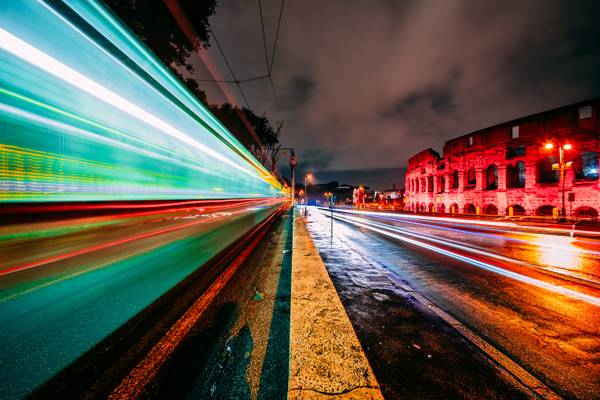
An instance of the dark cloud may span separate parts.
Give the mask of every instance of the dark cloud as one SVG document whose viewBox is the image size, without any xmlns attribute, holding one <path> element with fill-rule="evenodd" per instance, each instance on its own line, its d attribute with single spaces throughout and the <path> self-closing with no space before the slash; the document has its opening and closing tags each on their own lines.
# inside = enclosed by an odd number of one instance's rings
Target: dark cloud
<svg viewBox="0 0 600 400">
<path fill-rule="evenodd" d="M 290 109 L 295 109 L 302 106 L 303 104 L 307 102 L 315 86 L 315 82 L 305 77 L 297 76 L 299 77 L 293 77 L 290 82 L 290 86 L 287 90 L 288 96 L 288 101 L 284 103 L 284 107 Z"/>
<path fill-rule="evenodd" d="M 355 186 L 361 185 L 380 191 L 391 189 L 394 184 L 398 189 L 404 185 L 404 177 L 406 170 L 405 168 L 379 168 L 375 169 L 329 170 L 322 170 L 315 174 L 315 179 L 320 183 L 324 183 L 336 181 L 341 184 L 347 184 Z"/>
<path fill-rule="evenodd" d="M 283 106 L 279 112 L 268 81 L 256 81 L 243 87 L 253 109 L 258 113 L 266 112 L 270 118 L 285 120 L 284 145 L 295 145 L 300 162 L 317 172 L 350 171 L 371 171 L 404 167 L 410 156 L 427 147 L 441 150 L 444 141 L 455 136 L 518 117 L 600 95 L 600 24 L 596 21 L 600 11 L 600 2 L 593 1 L 517 0 L 487 1 L 473 0 L 365 1 L 353 0 L 330 0 L 325 2 L 309 1 L 286 2 L 273 75 Z M 266 72 L 257 3 L 240 0 L 221 2 L 211 23 L 238 77 L 261 75 Z M 272 47 L 280 0 L 263 0 L 268 48 Z M 223 72 L 228 70 L 213 46 L 210 50 Z M 209 98 L 220 97 L 209 90 Z"/>
<path fill-rule="evenodd" d="M 318 171 L 323 170 L 328 168 L 334 159 L 334 153 L 329 151 L 314 147 L 303 151 L 300 155 L 302 162 L 299 169 L 300 173 L 302 174 L 307 171 Z"/>
<path fill-rule="evenodd" d="M 412 92 L 395 102 L 392 107 L 384 110 L 381 115 L 385 118 L 397 118 L 395 117 L 414 119 L 414 115 L 421 110 L 427 113 L 444 114 L 449 114 L 455 112 L 457 108 L 454 97 L 454 87 L 461 74 L 455 71 L 448 80 L 439 85 L 430 85 L 420 90 Z"/>
</svg>

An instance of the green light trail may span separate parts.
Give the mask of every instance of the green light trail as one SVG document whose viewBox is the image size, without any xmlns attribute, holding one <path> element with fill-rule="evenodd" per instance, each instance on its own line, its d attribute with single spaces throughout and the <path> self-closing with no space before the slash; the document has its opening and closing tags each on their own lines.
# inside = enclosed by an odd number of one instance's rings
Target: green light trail
<svg viewBox="0 0 600 400">
<path fill-rule="evenodd" d="M 38 2 L 21 0 L 2 3 L 0 11 L 0 202 L 142 200 L 278 197 L 283 195 L 281 185 L 155 57 L 102 6 L 93 1 Z"/>
</svg>

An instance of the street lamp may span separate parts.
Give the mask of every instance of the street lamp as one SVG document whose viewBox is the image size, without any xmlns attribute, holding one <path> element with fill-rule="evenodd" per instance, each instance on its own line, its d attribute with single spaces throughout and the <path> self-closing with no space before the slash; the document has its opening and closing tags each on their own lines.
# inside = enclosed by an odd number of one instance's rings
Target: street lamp
<svg viewBox="0 0 600 400">
<path fill-rule="evenodd" d="M 307 181 L 311 181 L 313 177 L 313 175 L 309 172 L 307 173 L 306 173 L 304 178 L 305 194 L 305 217 L 307 214 L 307 210 L 308 196 L 308 192 Z"/>
<path fill-rule="evenodd" d="M 549 150 L 553 149 L 555 142 L 558 147 L 559 153 L 559 163 L 553 164 L 552 168 L 560 170 L 560 178 L 562 181 L 562 205 L 561 214 L 563 218 L 566 217 L 565 196 L 565 192 L 566 170 L 572 166 L 572 162 L 564 162 L 564 151 L 572 150 L 572 146 L 569 142 L 563 145 L 556 139 L 554 138 L 545 144 L 545 148 Z"/>
</svg>

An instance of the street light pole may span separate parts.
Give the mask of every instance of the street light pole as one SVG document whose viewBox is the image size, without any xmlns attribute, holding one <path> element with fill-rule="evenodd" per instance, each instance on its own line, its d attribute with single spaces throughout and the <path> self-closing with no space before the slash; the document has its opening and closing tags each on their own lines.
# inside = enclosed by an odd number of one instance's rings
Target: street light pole
<svg viewBox="0 0 600 400">
<path fill-rule="evenodd" d="M 565 163 L 564 158 L 564 151 L 572 148 L 571 144 L 567 143 L 563 145 L 554 137 L 550 142 L 546 143 L 545 148 L 548 149 L 553 149 L 553 141 L 558 145 L 559 157 L 558 170 L 559 168 L 559 175 L 562 182 L 562 191 L 561 195 L 562 199 L 561 216 L 566 219 L 565 187 L 566 179 L 566 170 L 571 167 L 571 162 Z"/>
<path fill-rule="evenodd" d="M 308 193 L 307 180 L 311 180 L 312 179 L 312 175 L 309 171 L 309 173 L 306 173 L 304 178 L 305 194 L 305 198 L 304 196 L 305 202 L 305 216 L 307 216 L 307 209 L 308 197 Z"/>
</svg>

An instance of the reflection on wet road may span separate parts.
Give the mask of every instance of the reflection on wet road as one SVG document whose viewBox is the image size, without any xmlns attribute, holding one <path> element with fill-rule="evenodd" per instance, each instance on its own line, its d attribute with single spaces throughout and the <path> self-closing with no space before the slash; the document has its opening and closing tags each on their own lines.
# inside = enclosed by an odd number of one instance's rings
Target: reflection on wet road
<svg viewBox="0 0 600 400">
<path fill-rule="evenodd" d="M 127 213 L 114 213 L 85 217 L 6 225 L 0 228 L 0 358 L 0 398 L 20 398 L 50 378 L 117 329 L 224 249 L 274 212 L 282 204 L 278 199 L 231 202 L 221 204 L 182 206 L 153 210 L 141 209 Z"/>
<path fill-rule="evenodd" d="M 570 237 L 569 232 L 479 222 L 429 218 L 379 213 L 336 212 L 333 233 L 331 238 L 329 211 L 312 208 L 309 217 L 309 228 L 334 279 L 342 297 L 349 287 L 373 287 L 373 298 L 380 297 L 379 281 L 383 275 L 402 285 L 407 285 L 433 302 L 507 355 L 557 393 L 568 397 L 591 399 L 600 396 L 600 238 L 592 235 Z M 354 316 L 363 323 L 379 323 L 364 316 L 379 312 L 373 308 L 355 310 Z M 384 319 L 395 314 L 390 305 L 380 302 L 387 310 L 383 316 L 385 325 L 400 324 L 393 319 Z M 384 338 L 393 333 L 382 330 L 370 334 Z M 403 343 L 385 351 L 397 354 Z M 385 294 L 389 298 L 401 298 L 397 291 Z M 472 379 L 466 371 L 464 379 Z M 357 304 L 354 299 L 347 304 Z"/>
</svg>

